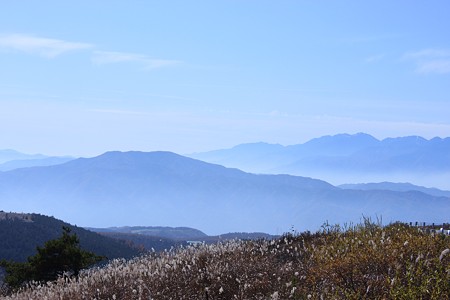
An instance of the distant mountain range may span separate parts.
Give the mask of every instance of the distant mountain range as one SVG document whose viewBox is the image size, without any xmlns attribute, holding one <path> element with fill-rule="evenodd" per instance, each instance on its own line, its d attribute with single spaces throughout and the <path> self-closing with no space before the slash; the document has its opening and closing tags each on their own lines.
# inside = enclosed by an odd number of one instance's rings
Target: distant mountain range
<svg viewBox="0 0 450 300">
<path fill-rule="evenodd" d="M 317 138 L 301 144 L 286 146 L 262 143 L 242 144 L 232 148 L 188 155 L 190 157 L 208 162 L 235 168 L 254 173 L 287 174 L 319 178 L 337 184 L 364 182 L 390 181 L 397 182 L 410 182 L 421 185 L 450 189 L 450 138 L 435 138 L 428 140 L 418 136 L 391 138 L 379 140 L 367 134 L 360 133 L 355 135 L 342 134 Z"/>
<path fill-rule="evenodd" d="M 17 160 L 37 159 L 41 159 L 46 158 L 46 156 L 41 154 L 26 154 L 10 149 L 3 149 L 5 150 L 0 150 L 0 164 L 10 161 Z"/>
<path fill-rule="evenodd" d="M 225 232 L 265 232 L 273 234 L 280 234 L 293 228 L 298 231 L 318 229 L 327 220 L 331 223 L 358 222 L 363 216 L 382 216 L 384 221 L 425 221 L 438 223 L 447 221 L 450 208 L 450 198 L 438 197 L 416 191 L 405 192 L 385 190 L 342 189 L 323 181 L 304 177 L 285 175 L 257 175 L 189 158 L 168 152 L 109 152 L 97 157 L 76 159 L 59 165 L 18 169 L 0 173 L 0 209 L 14 211 L 32 211 L 55 216 L 73 223 L 93 227 L 104 227 L 126 225 L 162 225 L 174 227 L 186 226 L 200 229 L 210 235 L 218 235 Z"/>
<path fill-rule="evenodd" d="M 13 150 L 0 150 L 0 171 L 8 171 L 13 170 L 18 168 L 22 168 L 38 166 L 46 166 L 55 165 L 67 162 L 74 159 L 73 157 L 67 157 L 69 156 L 61 157 L 51 157 L 40 154 L 26 154 Z"/>
<path fill-rule="evenodd" d="M 150 226 L 125 226 L 123 227 L 95 228 L 86 228 L 92 231 L 100 233 L 115 233 L 134 234 L 164 238 L 168 239 L 181 241 L 194 240 L 202 240 L 208 236 L 201 231 L 193 228 L 184 227 Z"/>
<path fill-rule="evenodd" d="M 445 197 L 450 198 L 450 191 L 447 191 L 434 188 L 428 188 L 407 183 L 400 183 L 384 182 L 379 183 L 375 183 L 355 184 L 345 184 L 337 186 L 344 189 L 365 190 L 386 190 L 403 192 L 416 191 L 425 193 L 433 196 L 440 197 Z"/>
<path fill-rule="evenodd" d="M 256 239 L 273 239 L 279 237 L 263 233 L 247 233 L 243 232 L 237 233 L 228 233 L 215 236 L 209 236 L 199 230 L 186 227 L 172 227 L 150 226 L 126 226 L 124 227 L 96 228 L 87 228 L 91 231 L 93 231 L 105 236 L 121 240 L 130 241 L 135 245 L 147 250 L 156 251 L 160 251 L 175 247 L 191 245 L 197 243 L 216 243 L 220 241 L 239 239 L 255 240 Z"/>
</svg>

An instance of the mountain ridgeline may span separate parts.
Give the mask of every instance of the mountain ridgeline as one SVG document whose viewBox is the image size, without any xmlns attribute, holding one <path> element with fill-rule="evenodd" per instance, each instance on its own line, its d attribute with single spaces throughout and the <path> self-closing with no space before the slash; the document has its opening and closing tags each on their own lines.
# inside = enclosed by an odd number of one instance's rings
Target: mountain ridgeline
<svg viewBox="0 0 450 300">
<path fill-rule="evenodd" d="M 92 231 L 100 233 L 112 233 L 133 234 L 145 236 L 151 236 L 155 237 L 181 241 L 194 240 L 203 240 L 208 237 L 206 234 L 199 230 L 192 228 L 185 227 L 149 226 L 126 226 L 124 227 L 96 228 L 86 228 Z"/>
<path fill-rule="evenodd" d="M 0 173 L 0 197 L 3 209 L 11 211 L 32 211 L 55 216 L 73 223 L 93 227 L 105 227 L 125 225 L 163 225 L 172 227 L 187 226 L 200 229 L 210 235 L 216 235 L 226 232 L 265 232 L 273 234 L 280 234 L 293 228 L 298 231 L 318 229 L 326 221 L 333 223 L 359 222 L 363 216 L 381 216 L 385 222 L 394 221 L 427 221 L 439 223 L 447 221 L 450 202 L 449 198 L 434 196 L 422 192 L 408 191 L 342 189 L 320 180 L 290 175 L 257 175 L 189 158 L 169 152 L 109 152 L 97 157 L 76 159 L 63 164 L 43 167 L 23 168 Z"/>
<path fill-rule="evenodd" d="M 67 156 L 61 157 L 51 157 L 40 154 L 27 154 L 19 152 L 14 150 L 7 149 L 5 150 L 0 150 L 0 171 L 8 171 L 20 168 L 24 168 L 38 166 L 47 166 L 61 164 L 69 161 L 75 158 Z"/>
<path fill-rule="evenodd" d="M 190 157 L 205 161 L 256 173 L 280 173 L 318 178 L 337 184 L 364 182 L 393 181 L 409 182 L 427 186 L 436 186 L 450 190 L 450 138 L 435 138 L 428 140 L 418 136 L 390 138 L 379 140 L 367 134 L 360 133 L 355 135 L 342 134 L 317 138 L 301 144 L 286 146 L 265 143 L 243 144 L 230 149 L 191 154 Z"/>
<path fill-rule="evenodd" d="M 199 230 L 193 228 L 183 227 L 141 226 L 126 226 L 124 227 L 96 228 L 87 228 L 90 230 L 105 236 L 124 241 L 128 241 L 141 248 L 150 251 L 160 251 L 170 249 L 176 247 L 199 243 L 214 243 L 237 239 L 242 240 L 253 240 L 264 239 L 271 240 L 280 237 L 264 233 L 258 232 L 249 233 L 243 232 L 227 233 L 215 236 L 209 236 Z"/>
<path fill-rule="evenodd" d="M 347 184 L 339 185 L 339 187 L 344 189 L 365 190 L 385 190 L 405 192 L 415 191 L 424 193 L 438 197 L 445 197 L 450 198 L 450 191 L 446 191 L 434 188 L 429 188 L 418 186 L 408 183 L 401 183 L 383 182 L 378 183 L 353 184 Z"/>
<path fill-rule="evenodd" d="M 39 154 L 26 154 L 10 149 L 3 149 L 5 150 L 0 150 L 0 164 L 2 164 L 6 162 L 18 160 L 31 160 L 42 159 L 46 158 L 46 156 Z"/>
</svg>

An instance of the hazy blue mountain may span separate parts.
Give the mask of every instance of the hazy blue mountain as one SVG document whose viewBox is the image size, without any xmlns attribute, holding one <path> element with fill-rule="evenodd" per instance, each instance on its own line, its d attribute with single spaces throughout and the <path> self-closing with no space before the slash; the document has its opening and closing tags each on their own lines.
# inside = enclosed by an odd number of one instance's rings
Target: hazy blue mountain
<svg viewBox="0 0 450 300">
<path fill-rule="evenodd" d="M 325 136 L 313 139 L 303 144 L 293 145 L 285 147 L 287 151 L 286 152 L 294 155 L 294 158 L 316 155 L 323 156 L 343 156 L 352 154 L 363 149 L 376 146 L 379 141 L 370 135 L 362 133 L 352 135 L 348 134 L 340 134 L 332 136 Z"/>
<path fill-rule="evenodd" d="M 148 250 L 152 250 L 159 251 L 173 247 L 181 246 L 185 246 L 192 242 L 216 243 L 222 241 L 237 239 L 255 240 L 256 239 L 272 239 L 278 237 L 265 233 L 258 232 L 254 233 L 241 232 L 231 233 L 226 233 L 214 236 L 209 236 L 199 230 L 186 227 L 173 227 L 151 226 L 127 226 L 123 227 L 97 228 L 86 228 L 90 230 L 106 236 L 129 241 L 135 245 L 140 246 Z"/>
<path fill-rule="evenodd" d="M 416 184 L 450 189 L 450 138 L 434 138 L 429 140 L 416 136 L 393 138 L 388 138 L 380 141 L 367 134 L 360 133 L 352 135 L 344 134 L 322 137 L 297 145 L 272 147 L 272 151 L 262 151 L 258 148 L 252 157 L 250 149 L 243 155 L 239 150 L 241 145 L 230 149 L 194 154 L 189 156 L 211 163 L 218 163 L 228 167 L 238 168 L 242 170 L 256 173 L 283 174 L 297 175 L 318 178 L 337 184 L 353 182 L 395 181 L 412 182 Z M 269 148 L 264 144 L 259 142 L 260 148 Z"/>
<path fill-rule="evenodd" d="M 0 171 L 8 171 L 20 168 L 22 168 L 40 166 L 48 166 L 60 164 L 67 162 L 74 159 L 75 158 L 69 157 L 44 157 L 46 158 L 33 159 L 13 160 L 5 162 L 1 164 L 0 165 Z"/>
<path fill-rule="evenodd" d="M 434 188 L 428 188 L 407 183 L 380 182 L 380 183 L 351 184 L 345 184 L 337 186 L 344 189 L 365 190 L 385 190 L 406 192 L 409 191 L 417 191 L 425 193 L 431 195 L 439 197 L 446 197 L 450 198 L 450 191 L 447 191 Z"/>
<path fill-rule="evenodd" d="M 166 238 L 156 236 L 152 236 L 140 234 L 133 233 L 113 232 L 103 231 L 101 232 L 97 232 L 98 234 L 121 241 L 125 241 L 140 249 L 144 251 L 154 251 L 158 252 L 181 246 L 189 245 L 184 241 L 174 240 Z"/>
<path fill-rule="evenodd" d="M 156 250 L 168 249 L 172 246 L 181 245 L 180 242 L 192 241 L 213 242 L 236 239 L 246 239 L 250 240 L 259 239 L 270 239 L 275 237 L 275 236 L 262 232 L 237 232 L 223 233 L 219 235 L 210 236 L 203 232 L 197 229 L 186 227 L 151 226 L 124 226 L 122 227 L 94 228 L 85 228 L 87 229 L 104 235 L 132 241 L 138 245 L 144 245 L 148 250 L 149 243 Z M 161 245 L 167 247 L 162 249 L 156 245 L 156 247 L 154 241 L 158 241 Z"/>
<path fill-rule="evenodd" d="M 5 150 L 0 150 L 0 164 L 10 161 L 15 160 L 20 160 L 37 159 L 41 159 L 46 158 L 46 156 L 39 154 L 25 154 L 14 150 L 8 149 L 3 149 Z"/>
<path fill-rule="evenodd" d="M 271 157 L 277 157 L 284 150 L 284 146 L 277 144 L 271 144 L 259 142 L 260 143 L 254 143 L 242 144 L 229 149 L 219 150 L 202 153 L 196 153 L 189 155 L 189 157 L 229 167 L 237 167 L 246 170 L 251 171 L 255 169 L 260 170 L 274 167 L 274 162 L 270 160 L 268 161 L 264 158 Z"/>
<path fill-rule="evenodd" d="M 360 133 L 355 135 L 341 134 L 333 136 L 326 136 L 319 138 L 313 139 L 303 144 L 284 146 L 278 144 L 256 143 L 238 145 L 230 149 L 224 149 L 201 153 L 196 153 L 188 155 L 190 157 L 213 163 L 224 165 L 228 167 L 234 167 L 249 171 L 265 173 L 279 167 L 291 164 L 302 158 L 315 157 L 348 155 L 365 148 L 375 146 L 379 141 L 367 134 Z"/>
<path fill-rule="evenodd" d="M 96 228 L 86 228 L 95 232 L 103 233 L 107 232 L 112 233 L 117 233 L 136 234 L 163 238 L 175 240 L 180 240 L 184 241 L 189 240 L 198 240 L 207 237 L 207 235 L 201 231 L 197 229 L 186 227 L 178 227 L 156 226 L 126 226 L 122 227 Z"/>
<path fill-rule="evenodd" d="M 435 197 L 419 192 L 369 191 L 340 189 L 326 182 L 309 178 L 285 175 L 256 175 L 192 159 L 168 152 L 109 152 L 97 157 L 76 159 L 61 165 L 20 169 L 0 173 L 0 209 L 14 211 L 32 211 L 54 216 L 83 226 L 96 227 L 152 225 L 161 225 L 175 227 L 186 226 L 199 229 L 211 235 L 227 232 L 263 232 L 278 234 L 290 230 L 293 225 L 296 230 L 316 229 L 327 220 L 331 223 L 357 221 L 364 215 L 368 216 L 381 215 L 387 221 L 397 220 L 442 222 L 447 220 L 450 203 L 449 198 Z"/>
</svg>

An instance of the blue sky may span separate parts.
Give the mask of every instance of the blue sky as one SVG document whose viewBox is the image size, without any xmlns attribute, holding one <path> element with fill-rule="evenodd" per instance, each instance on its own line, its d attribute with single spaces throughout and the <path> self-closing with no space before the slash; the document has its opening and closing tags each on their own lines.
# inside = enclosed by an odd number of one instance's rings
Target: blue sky
<svg viewBox="0 0 450 300">
<path fill-rule="evenodd" d="M 366 132 L 380 138 L 420 134 L 426 138 L 450 136 L 450 6 L 448 1 L 108 1 L 45 1 L 3 1 L 0 15 L 0 149 L 12 148 L 23 152 L 62 155 L 93 156 L 109 150 L 167 150 L 184 153 L 230 147 L 240 143 L 262 141 L 287 145 L 304 142 L 312 138 L 329 134 Z"/>
</svg>

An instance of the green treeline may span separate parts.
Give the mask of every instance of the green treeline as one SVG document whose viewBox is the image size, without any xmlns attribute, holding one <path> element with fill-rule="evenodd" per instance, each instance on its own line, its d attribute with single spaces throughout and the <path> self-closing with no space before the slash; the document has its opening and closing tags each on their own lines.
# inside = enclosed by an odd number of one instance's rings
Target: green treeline
<svg viewBox="0 0 450 300">
<path fill-rule="evenodd" d="M 37 246 L 43 246 L 45 242 L 59 237 L 63 226 L 71 228 L 71 232 L 79 236 L 81 248 L 109 258 L 130 258 L 139 254 L 139 250 L 123 241 L 115 240 L 95 233 L 76 226 L 71 225 L 55 218 L 37 214 L 20 214 L 0 212 L 0 260 L 4 259 L 9 261 L 22 262 L 26 262 L 28 257 L 35 254 Z"/>
<path fill-rule="evenodd" d="M 6 272 L 5 281 L 9 288 L 15 289 L 21 287 L 24 283 L 32 281 L 43 282 L 55 280 L 59 276 L 64 275 L 77 276 L 79 271 L 92 265 L 104 259 L 104 257 L 99 256 L 91 252 L 86 251 L 80 248 L 80 241 L 77 235 L 71 233 L 71 229 L 67 227 L 63 227 L 63 234 L 57 239 L 47 241 L 43 247 L 37 247 L 37 252 L 34 256 L 30 256 L 26 262 L 13 262 L 4 260 L 0 261 L 0 266 L 4 268 Z"/>
</svg>

